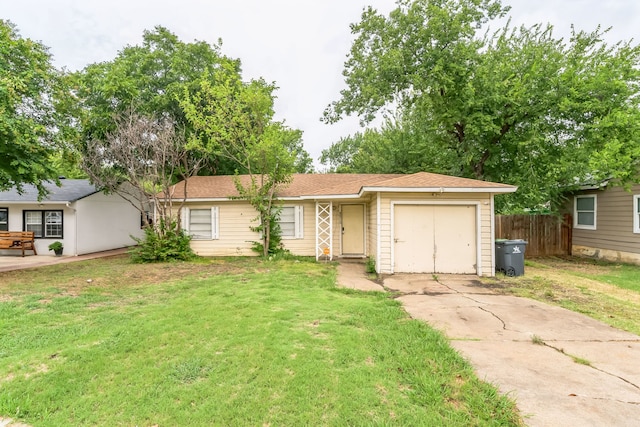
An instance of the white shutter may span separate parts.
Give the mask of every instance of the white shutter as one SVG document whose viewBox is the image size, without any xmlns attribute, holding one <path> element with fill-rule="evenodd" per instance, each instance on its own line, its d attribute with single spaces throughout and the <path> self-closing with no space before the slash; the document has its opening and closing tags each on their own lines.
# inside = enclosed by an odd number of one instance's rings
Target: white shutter
<svg viewBox="0 0 640 427">
<path fill-rule="evenodd" d="M 185 207 L 181 208 L 181 226 L 184 231 L 187 232 L 189 231 L 189 209 L 188 207 Z"/>
<path fill-rule="evenodd" d="M 219 239 L 219 206 L 215 206 L 211 208 L 211 234 L 212 234 L 211 238 L 214 239 Z"/>
<path fill-rule="evenodd" d="M 295 209 L 295 238 L 300 239 L 304 238 L 303 237 L 303 206 L 296 206 Z"/>
</svg>

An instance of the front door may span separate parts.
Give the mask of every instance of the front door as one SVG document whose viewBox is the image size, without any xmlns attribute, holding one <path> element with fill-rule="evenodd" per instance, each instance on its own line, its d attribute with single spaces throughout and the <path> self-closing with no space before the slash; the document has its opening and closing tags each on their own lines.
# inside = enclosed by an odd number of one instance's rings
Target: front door
<svg viewBox="0 0 640 427">
<path fill-rule="evenodd" d="M 349 255 L 353 256 L 357 255 L 364 256 L 365 249 L 364 238 L 365 238 L 364 215 L 364 205 L 360 204 L 356 204 L 352 205 L 341 205 L 342 215 L 342 255 Z"/>
</svg>

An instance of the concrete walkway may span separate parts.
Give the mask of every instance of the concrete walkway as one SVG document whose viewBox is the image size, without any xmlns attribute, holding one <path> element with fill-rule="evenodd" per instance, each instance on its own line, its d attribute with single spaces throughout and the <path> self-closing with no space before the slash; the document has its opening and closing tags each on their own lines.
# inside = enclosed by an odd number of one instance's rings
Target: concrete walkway
<svg viewBox="0 0 640 427">
<path fill-rule="evenodd" d="M 481 284 L 475 276 L 459 276 L 439 275 L 435 281 L 433 275 L 395 275 L 384 279 L 384 290 L 398 291 L 405 310 L 414 318 L 423 320 L 446 334 L 452 344 L 474 367 L 480 378 L 497 386 L 501 392 L 514 398 L 528 426 L 640 426 L 640 337 L 611 327 L 583 315 L 528 299 L 497 294 Z M 364 284 L 361 280 L 367 280 L 362 265 L 343 264 L 338 269 L 338 282 L 344 286 L 365 290 L 375 289 L 382 290 L 383 286 L 371 282 Z"/>
<path fill-rule="evenodd" d="M 54 255 L 28 255 L 24 257 L 17 255 L 0 255 L 0 272 L 2 272 L 32 268 L 55 264 L 73 262 L 91 259 L 123 254 L 127 252 L 130 248 L 121 248 L 112 250 L 76 256 L 65 256 L 57 257 Z"/>
</svg>

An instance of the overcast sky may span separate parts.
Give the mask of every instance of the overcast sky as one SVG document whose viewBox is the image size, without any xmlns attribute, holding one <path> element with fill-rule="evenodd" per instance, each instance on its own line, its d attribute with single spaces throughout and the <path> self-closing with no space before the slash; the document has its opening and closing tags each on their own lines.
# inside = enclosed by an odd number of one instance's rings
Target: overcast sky
<svg viewBox="0 0 640 427">
<path fill-rule="evenodd" d="M 370 5 L 387 14 L 395 5 L 395 0 L 186 0 L 177 1 L 157 0 L 0 0 L 0 18 L 9 20 L 16 24 L 22 36 L 38 40 L 50 48 L 56 67 L 76 70 L 94 62 L 112 60 L 123 46 L 140 44 L 143 30 L 162 24 L 187 43 L 196 39 L 214 43 L 220 37 L 223 41 L 223 52 L 242 61 L 245 79 L 262 77 L 279 85 L 276 113 L 278 119 L 285 119 L 289 126 L 303 130 L 305 147 L 316 161 L 323 150 L 340 138 L 358 130 L 358 119 L 349 119 L 335 125 L 326 125 L 319 121 L 324 109 L 331 101 L 336 100 L 343 85 L 342 66 L 351 44 L 350 23 L 357 22 L 364 7 Z M 640 2 L 636 0 L 503 0 L 512 7 L 511 14 L 515 24 L 552 23 L 558 36 L 567 36 L 572 22 L 578 29 L 593 30 L 599 24 L 613 29 L 608 37 L 610 42 L 632 38 L 640 43 Z"/>
</svg>

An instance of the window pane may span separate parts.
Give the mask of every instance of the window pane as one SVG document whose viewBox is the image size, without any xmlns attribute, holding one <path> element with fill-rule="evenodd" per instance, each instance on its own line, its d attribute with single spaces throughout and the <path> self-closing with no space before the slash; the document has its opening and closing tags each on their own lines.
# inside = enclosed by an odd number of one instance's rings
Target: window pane
<svg viewBox="0 0 640 427">
<path fill-rule="evenodd" d="M 62 237 L 62 212 L 58 211 L 45 211 L 45 237 Z"/>
<path fill-rule="evenodd" d="M 284 207 L 281 212 L 280 215 L 280 220 L 286 222 L 293 222 L 295 217 L 295 208 L 293 207 Z"/>
<path fill-rule="evenodd" d="M 577 199 L 577 210 L 580 211 L 593 211 L 595 206 L 594 205 L 595 199 L 592 197 L 583 197 Z"/>
<path fill-rule="evenodd" d="M 25 211 L 25 231 L 33 231 L 35 237 L 43 237 L 42 216 L 42 212 L 38 211 Z"/>
<path fill-rule="evenodd" d="M 46 224 L 45 227 L 45 237 L 62 237 L 62 225 L 60 224 Z"/>
<path fill-rule="evenodd" d="M 0 230 L 4 231 L 8 231 L 8 209 L 0 209 Z"/>
<path fill-rule="evenodd" d="M 295 207 L 291 206 L 282 208 L 279 218 L 279 223 L 281 230 L 281 237 L 295 237 Z"/>
<path fill-rule="evenodd" d="M 211 209 L 191 209 L 189 212 L 190 215 L 189 232 L 193 239 L 197 240 L 200 239 L 211 239 L 212 234 L 211 231 Z"/>
<path fill-rule="evenodd" d="M 640 197 L 638 198 L 636 198 L 636 212 L 640 214 Z"/>
<path fill-rule="evenodd" d="M 281 231 L 281 236 L 284 237 L 295 237 L 295 224 L 293 223 L 282 223 L 281 221 L 280 225 Z"/>
<path fill-rule="evenodd" d="M 594 226 L 594 213 L 590 212 L 578 212 L 578 219 L 577 223 L 580 225 L 585 225 Z"/>
</svg>

